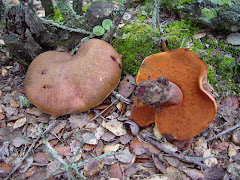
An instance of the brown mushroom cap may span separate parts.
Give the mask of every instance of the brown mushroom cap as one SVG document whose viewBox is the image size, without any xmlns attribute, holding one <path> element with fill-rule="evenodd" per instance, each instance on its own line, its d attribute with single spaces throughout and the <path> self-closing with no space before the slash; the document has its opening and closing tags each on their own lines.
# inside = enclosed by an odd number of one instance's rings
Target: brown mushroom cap
<svg viewBox="0 0 240 180">
<path fill-rule="evenodd" d="M 33 60 L 28 69 L 24 83 L 24 91 L 26 96 L 30 101 L 34 105 L 41 110 L 48 114 L 60 116 L 59 115 L 82 112 L 87 110 L 101 103 L 114 89 L 118 84 L 120 79 L 122 62 L 120 56 L 117 52 L 111 45 L 104 41 L 96 39 L 91 39 L 82 44 L 75 56 L 72 56 L 65 52 L 60 52 L 50 51 L 42 53 Z"/>
<path fill-rule="evenodd" d="M 169 139 L 182 140 L 195 136 L 203 130 L 213 119 L 216 113 L 216 103 L 209 90 L 207 79 L 207 68 L 206 64 L 188 49 L 177 49 L 172 51 L 155 54 L 148 57 L 143 61 L 136 78 L 137 85 L 140 81 L 154 80 L 161 76 L 166 77 L 171 82 L 175 83 L 181 90 L 183 94 L 183 102 L 176 106 L 161 106 L 161 110 L 155 112 L 155 122 L 157 130 L 163 135 Z M 134 115 L 142 112 L 134 110 Z M 135 122 L 135 118 L 132 115 L 132 117 Z M 141 121 L 141 119 L 137 119 L 136 121 Z M 146 120 L 151 122 L 154 120 Z"/>
</svg>

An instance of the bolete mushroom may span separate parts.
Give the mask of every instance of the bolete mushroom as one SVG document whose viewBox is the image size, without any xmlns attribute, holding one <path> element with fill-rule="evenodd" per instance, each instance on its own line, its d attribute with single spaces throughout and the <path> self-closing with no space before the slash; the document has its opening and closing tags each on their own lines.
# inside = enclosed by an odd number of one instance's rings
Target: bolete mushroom
<svg viewBox="0 0 240 180">
<path fill-rule="evenodd" d="M 155 54 L 145 58 L 140 67 L 136 79 L 138 86 L 136 90 L 136 95 L 134 103 L 134 107 L 131 112 L 132 119 L 141 127 L 145 127 L 155 122 L 156 127 L 159 132 L 169 140 L 184 140 L 192 137 L 200 133 L 213 119 L 216 113 L 216 103 L 210 92 L 207 80 L 207 67 L 205 63 L 194 54 L 194 53 L 187 49 L 180 48 L 172 51 Z"/>
<path fill-rule="evenodd" d="M 83 112 L 98 105 L 115 89 L 119 82 L 121 75 L 121 71 L 122 61 L 120 56 L 116 50 L 111 45 L 104 41 L 97 39 L 91 39 L 82 44 L 77 53 L 73 56 L 66 52 L 47 51 L 36 57 L 29 66 L 24 83 L 24 91 L 26 96 L 32 104 L 47 114 L 58 116 L 67 114 Z"/>
</svg>

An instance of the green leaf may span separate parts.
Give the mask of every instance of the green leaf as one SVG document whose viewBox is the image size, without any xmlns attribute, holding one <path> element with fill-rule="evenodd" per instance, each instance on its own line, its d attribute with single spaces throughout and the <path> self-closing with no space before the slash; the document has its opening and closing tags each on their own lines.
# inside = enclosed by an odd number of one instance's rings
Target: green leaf
<svg viewBox="0 0 240 180">
<path fill-rule="evenodd" d="M 103 25 L 104 29 L 109 30 L 111 26 L 112 22 L 110 19 L 105 19 L 102 23 L 102 27 Z"/>
<path fill-rule="evenodd" d="M 93 33 L 97 36 L 102 36 L 105 32 L 104 28 L 101 26 L 95 26 L 93 29 Z"/>
</svg>

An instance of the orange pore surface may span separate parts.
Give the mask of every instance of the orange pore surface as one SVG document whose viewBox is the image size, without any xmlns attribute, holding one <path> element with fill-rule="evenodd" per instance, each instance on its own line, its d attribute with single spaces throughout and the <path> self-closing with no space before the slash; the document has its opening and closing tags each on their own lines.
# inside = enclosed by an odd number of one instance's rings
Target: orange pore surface
<svg viewBox="0 0 240 180">
<path fill-rule="evenodd" d="M 203 79 L 206 79 L 207 67 L 204 62 L 188 49 L 177 49 L 172 51 L 155 54 L 148 57 L 144 60 L 139 70 L 136 80 L 137 84 L 142 81 L 151 80 L 155 80 L 160 76 L 164 76 L 170 81 L 174 83 L 182 90 L 183 96 L 183 103 L 175 107 L 167 107 L 162 106 L 160 111 L 156 111 L 155 115 L 155 119 L 156 127 L 161 134 L 170 139 L 182 140 L 196 135 L 202 131 L 213 119 L 216 113 L 216 104 L 214 99 L 207 91 L 203 89 Z"/>
</svg>

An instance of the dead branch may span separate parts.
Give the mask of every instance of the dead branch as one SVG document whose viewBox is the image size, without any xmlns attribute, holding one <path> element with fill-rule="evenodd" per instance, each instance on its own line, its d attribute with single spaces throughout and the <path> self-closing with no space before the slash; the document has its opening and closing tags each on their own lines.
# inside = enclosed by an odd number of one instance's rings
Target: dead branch
<svg viewBox="0 0 240 180">
<path fill-rule="evenodd" d="M 222 132 L 217 135 L 206 140 L 207 142 L 215 139 L 221 136 L 234 130 L 240 127 L 240 123 L 238 123 L 238 124 Z"/>
<path fill-rule="evenodd" d="M 202 161 L 206 159 L 207 158 L 191 157 L 183 156 L 179 154 L 173 152 L 169 150 L 162 146 L 159 142 L 148 136 L 147 137 L 146 135 L 145 140 L 153 145 L 162 151 L 166 153 L 171 156 L 175 157 L 184 162 L 189 163 L 195 164 L 201 166 L 203 168 L 209 168 L 208 166 L 202 163 Z M 208 158 L 210 158 L 209 156 Z"/>
</svg>

